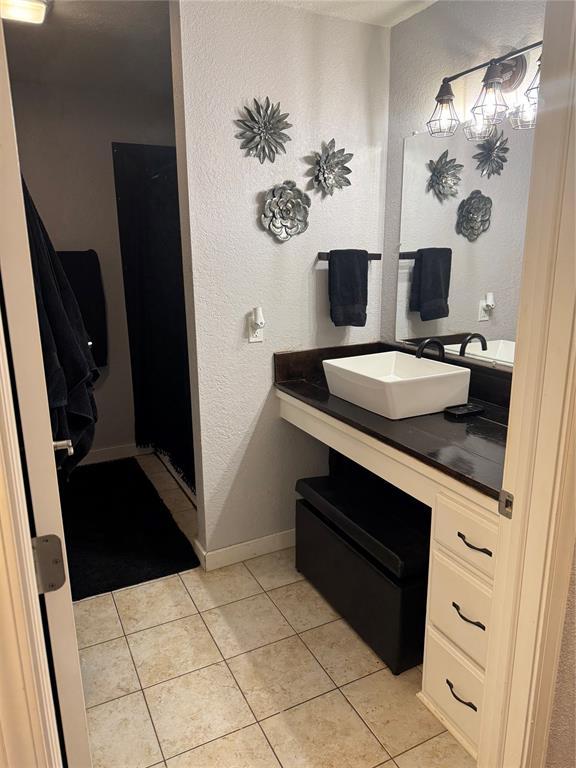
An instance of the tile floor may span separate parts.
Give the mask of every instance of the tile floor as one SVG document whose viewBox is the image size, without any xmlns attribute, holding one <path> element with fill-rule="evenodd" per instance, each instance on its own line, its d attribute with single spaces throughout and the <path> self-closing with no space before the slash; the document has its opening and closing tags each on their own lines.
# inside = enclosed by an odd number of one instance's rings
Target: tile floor
<svg viewBox="0 0 576 768">
<path fill-rule="evenodd" d="M 75 603 L 75 611 L 94 768 L 381 768 L 473 768 L 474 762 L 417 699 L 421 672 L 417 668 L 395 677 L 350 628 L 293 568 L 293 550 L 285 550 L 207 573 L 198 569 Z"/>
</svg>

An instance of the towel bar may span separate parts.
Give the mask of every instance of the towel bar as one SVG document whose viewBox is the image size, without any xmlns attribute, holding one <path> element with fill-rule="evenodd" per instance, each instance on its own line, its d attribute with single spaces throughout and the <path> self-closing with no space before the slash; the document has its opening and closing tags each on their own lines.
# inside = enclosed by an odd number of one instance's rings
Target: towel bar
<svg viewBox="0 0 576 768">
<path fill-rule="evenodd" d="M 329 252 L 318 252 L 318 261 L 329 261 L 330 256 Z M 369 260 L 382 260 L 382 254 L 376 253 L 369 253 L 368 256 Z"/>
</svg>

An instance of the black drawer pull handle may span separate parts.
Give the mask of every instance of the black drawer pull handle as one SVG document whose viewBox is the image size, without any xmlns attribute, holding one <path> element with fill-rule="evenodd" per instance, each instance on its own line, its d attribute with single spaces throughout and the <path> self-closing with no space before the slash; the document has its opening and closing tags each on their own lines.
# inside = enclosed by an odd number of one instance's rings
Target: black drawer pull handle
<svg viewBox="0 0 576 768">
<path fill-rule="evenodd" d="M 479 711 L 477 707 L 473 702 L 466 701 L 459 697 L 455 692 L 453 683 L 448 679 L 446 679 L 446 683 L 449 688 L 452 695 L 458 702 L 470 708 L 475 712 Z"/>
<path fill-rule="evenodd" d="M 465 535 L 462 532 L 458 531 L 457 535 L 463 542 L 467 547 L 473 550 L 484 554 L 490 557 L 493 557 L 493 552 L 486 548 L 482 548 L 474 545 L 468 542 Z"/>
<path fill-rule="evenodd" d="M 458 614 L 459 618 L 465 622 L 475 626 L 479 628 L 483 631 L 486 631 L 486 626 L 479 621 L 475 621 L 468 618 L 462 613 L 460 607 L 457 603 L 453 601 L 452 606 Z"/>
</svg>

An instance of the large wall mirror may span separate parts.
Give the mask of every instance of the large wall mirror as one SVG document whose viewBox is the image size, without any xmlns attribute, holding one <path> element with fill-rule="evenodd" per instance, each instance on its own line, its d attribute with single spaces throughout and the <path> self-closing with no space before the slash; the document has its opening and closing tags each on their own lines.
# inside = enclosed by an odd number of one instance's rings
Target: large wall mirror
<svg viewBox="0 0 576 768">
<path fill-rule="evenodd" d="M 398 278 L 396 338 L 414 344 L 427 337 L 440 337 L 448 354 L 458 354 L 461 342 L 469 333 L 480 333 L 487 341 L 487 350 L 482 350 L 480 341 L 471 341 L 465 356 L 499 367 L 511 367 L 513 363 L 534 131 L 512 129 L 504 122 L 485 143 L 478 139 L 469 141 L 461 130 L 451 137 L 441 139 L 422 133 L 406 138 L 404 148 L 400 257 Z M 438 306 L 439 281 L 446 300 Z"/>
</svg>

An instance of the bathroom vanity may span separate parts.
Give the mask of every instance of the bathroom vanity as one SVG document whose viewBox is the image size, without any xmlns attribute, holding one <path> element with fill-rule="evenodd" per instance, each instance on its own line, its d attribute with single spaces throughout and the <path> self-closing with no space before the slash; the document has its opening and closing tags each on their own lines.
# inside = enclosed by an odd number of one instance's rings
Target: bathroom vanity
<svg viewBox="0 0 576 768">
<path fill-rule="evenodd" d="M 275 380 L 282 418 L 432 508 L 432 520 L 423 677 L 421 700 L 475 758 L 481 748 L 481 723 L 486 704 L 484 697 L 491 623 L 492 583 L 498 551 L 498 499 L 502 483 L 506 435 L 507 408 L 512 376 L 495 370 L 471 367 L 470 399 L 482 400 L 485 413 L 465 421 L 448 421 L 442 412 L 397 420 L 387 419 L 328 393 L 321 360 L 395 350 L 396 346 L 378 343 L 275 355 Z"/>
</svg>

